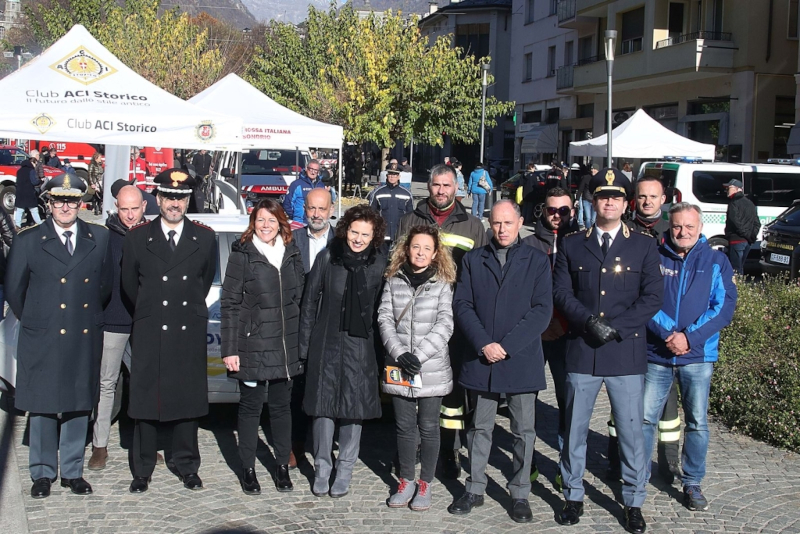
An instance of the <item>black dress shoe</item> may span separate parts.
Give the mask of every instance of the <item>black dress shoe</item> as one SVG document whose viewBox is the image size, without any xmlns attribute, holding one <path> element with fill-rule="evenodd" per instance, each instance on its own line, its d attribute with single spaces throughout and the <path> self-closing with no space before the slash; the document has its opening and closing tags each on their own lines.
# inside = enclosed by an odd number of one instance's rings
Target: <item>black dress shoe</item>
<svg viewBox="0 0 800 534">
<path fill-rule="evenodd" d="M 244 468 L 241 481 L 241 486 L 244 493 L 250 495 L 259 495 L 261 492 L 261 488 L 256 476 L 255 468 Z"/>
<path fill-rule="evenodd" d="M 634 534 L 644 534 L 646 529 L 646 523 L 641 512 L 641 508 L 637 507 L 625 507 L 625 522 L 624 527 L 627 532 Z"/>
<path fill-rule="evenodd" d="M 583 515 L 584 507 L 583 502 L 567 500 L 563 509 L 557 517 L 559 523 L 563 525 L 574 525 L 578 523 L 581 515 Z"/>
<path fill-rule="evenodd" d="M 36 499 L 45 498 L 50 496 L 51 486 L 53 480 L 47 477 L 43 477 L 35 480 L 32 486 L 31 491 L 31 496 Z"/>
<path fill-rule="evenodd" d="M 276 473 L 276 489 L 280 492 L 288 492 L 293 491 L 293 484 L 290 478 L 288 465 L 278 465 Z"/>
<path fill-rule="evenodd" d="M 83 495 L 87 495 L 92 494 L 93 491 L 91 485 L 81 477 L 79 478 L 71 479 L 61 478 L 61 487 L 70 487 L 72 494 Z"/>
<path fill-rule="evenodd" d="M 527 499 L 514 499 L 513 502 L 511 517 L 516 523 L 526 523 L 532 521 L 532 513 Z"/>
<path fill-rule="evenodd" d="M 470 513 L 473 507 L 478 507 L 484 505 L 484 499 L 483 495 L 477 495 L 466 491 L 462 496 L 451 504 L 447 509 L 449 513 L 457 515 L 462 515 Z"/>
<path fill-rule="evenodd" d="M 132 493 L 143 493 L 147 491 L 149 487 L 150 477 L 141 477 L 135 476 L 132 481 L 128 490 Z"/>
<path fill-rule="evenodd" d="M 201 478 L 195 473 L 191 473 L 193 474 L 183 475 L 181 478 L 184 484 L 184 487 L 191 490 L 198 490 L 203 488 L 203 484 Z"/>
</svg>

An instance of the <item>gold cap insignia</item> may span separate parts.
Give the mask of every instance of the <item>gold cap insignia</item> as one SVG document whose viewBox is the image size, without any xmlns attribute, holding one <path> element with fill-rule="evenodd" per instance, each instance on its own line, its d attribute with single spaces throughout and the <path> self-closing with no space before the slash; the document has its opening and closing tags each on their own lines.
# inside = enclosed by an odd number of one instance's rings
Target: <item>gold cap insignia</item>
<svg viewBox="0 0 800 534">
<path fill-rule="evenodd" d="M 605 178 L 606 181 L 609 186 L 613 185 L 613 184 L 615 177 L 613 170 L 609 169 L 606 173 Z"/>
<path fill-rule="evenodd" d="M 71 189 L 71 184 L 69 174 L 66 174 L 63 183 L 62 188 L 65 189 Z"/>
<path fill-rule="evenodd" d="M 189 175 L 183 172 L 175 171 L 170 174 L 170 178 L 172 181 L 172 187 L 176 187 L 180 184 L 184 182 L 189 176 Z"/>
</svg>

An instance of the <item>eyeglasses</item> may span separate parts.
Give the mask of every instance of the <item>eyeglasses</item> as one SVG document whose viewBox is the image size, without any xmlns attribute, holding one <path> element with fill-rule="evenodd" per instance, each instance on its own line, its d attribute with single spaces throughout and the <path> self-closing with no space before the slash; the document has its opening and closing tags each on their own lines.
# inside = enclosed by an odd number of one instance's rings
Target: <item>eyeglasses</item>
<svg viewBox="0 0 800 534">
<path fill-rule="evenodd" d="M 51 201 L 54 208 L 60 209 L 66 204 L 69 208 L 73 209 L 77 209 L 80 204 L 80 200 L 58 200 L 54 199 Z"/>
<path fill-rule="evenodd" d="M 565 206 L 563 206 L 558 208 L 554 207 L 547 207 L 546 210 L 549 215 L 554 215 L 557 213 L 562 217 L 566 217 L 570 212 L 572 208 Z"/>
<path fill-rule="evenodd" d="M 318 173 L 320 170 L 320 168 L 316 168 L 308 167 L 306 169 L 307 172 L 314 172 Z"/>
</svg>

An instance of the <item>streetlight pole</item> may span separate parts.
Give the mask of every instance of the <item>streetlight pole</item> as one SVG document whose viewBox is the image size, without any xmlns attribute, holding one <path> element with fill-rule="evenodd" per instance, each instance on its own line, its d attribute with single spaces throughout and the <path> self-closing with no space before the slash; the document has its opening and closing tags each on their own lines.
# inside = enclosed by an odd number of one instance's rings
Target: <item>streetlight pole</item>
<svg viewBox="0 0 800 534">
<path fill-rule="evenodd" d="M 613 69 L 615 45 L 617 34 L 617 30 L 605 30 L 605 49 L 607 69 L 607 125 L 607 151 L 608 167 L 613 168 L 612 151 L 612 119 L 612 89 Z"/>
<path fill-rule="evenodd" d="M 490 65 L 485 63 L 481 65 L 482 77 L 482 97 L 481 120 L 480 150 L 480 162 L 482 166 L 484 162 L 484 152 L 485 130 L 485 111 L 488 82 L 488 72 Z"/>
</svg>

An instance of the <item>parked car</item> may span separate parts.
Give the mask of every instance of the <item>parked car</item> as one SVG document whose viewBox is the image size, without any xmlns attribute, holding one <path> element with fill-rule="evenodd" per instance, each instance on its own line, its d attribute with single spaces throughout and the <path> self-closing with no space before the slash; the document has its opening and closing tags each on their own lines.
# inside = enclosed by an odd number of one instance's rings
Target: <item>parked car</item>
<svg viewBox="0 0 800 534">
<path fill-rule="evenodd" d="M 763 229 L 763 234 L 760 249 L 760 263 L 763 273 L 778 274 L 788 273 L 791 278 L 796 278 L 800 269 L 800 200 L 795 200 L 792 206 L 779 215 Z"/>
</svg>

